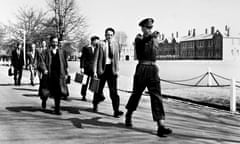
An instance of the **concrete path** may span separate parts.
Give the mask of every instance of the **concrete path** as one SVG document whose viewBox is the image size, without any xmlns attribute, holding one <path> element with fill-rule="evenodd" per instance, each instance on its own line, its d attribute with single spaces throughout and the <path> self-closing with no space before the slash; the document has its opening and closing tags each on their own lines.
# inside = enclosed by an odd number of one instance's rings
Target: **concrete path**
<svg viewBox="0 0 240 144">
<path fill-rule="evenodd" d="M 126 143 L 133 144 L 131 143 L 146 144 L 150 143 L 163 144 L 227 144 L 240 143 L 240 115 L 218 110 L 211 108 L 169 99 L 164 99 L 164 103 L 167 117 L 165 124 L 173 130 L 173 134 L 164 138 L 156 137 L 156 125 L 152 120 L 149 97 L 143 96 L 138 109 L 134 114 L 133 121 L 135 126 L 131 129 L 124 127 L 124 117 L 118 118 L 112 117 L 112 108 L 107 89 L 104 91 L 107 99 L 99 105 L 99 113 L 93 113 L 91 107 L 92 93 L 88 91 L 87 102 L 81 101 L 80 92 L 81 85 L 72 81 L 69 86 L 70 92 L 70 96 L 68 101 L 62 101 L 62 116 L 57 116 L 52 114 L 54 104 L 52 99 L 48 99 L 47 110 L 41 110 L 40 100 L 37 95 L 38 91 L 38 85 L 34 86 L 29 85 L 30 81 L 28 72 L 24 72 L 23 77 L 23 86 L 14 86 L 12 78 L 7 76 L 7 67 L 0 66 L 0 144 L 45 144 L 50 143 L 54 144 L 59 143 L 68 144 L 111 144 L 117 143 L 121 144 Z M 129 93 L 119 92 L 121 99 L 121 110 L 126 111 L 124 107 L 130 95 Z"/>
</svg>

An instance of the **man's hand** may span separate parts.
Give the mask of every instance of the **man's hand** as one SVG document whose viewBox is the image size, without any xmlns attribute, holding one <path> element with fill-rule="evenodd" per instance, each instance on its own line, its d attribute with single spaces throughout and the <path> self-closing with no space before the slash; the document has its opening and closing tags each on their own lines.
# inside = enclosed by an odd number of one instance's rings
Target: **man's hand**
<svg viewBox="0 0 240 144">
<path fill-rule="evenodd" d="M 94 73 L 94 77 L 97 77 L 97 73 L 95 71 Z"/>
<path fill-rule="evenodd" d="M 83 73 L 84 73 L 84 69 L 82 68 L 80 68 L 80 72 Z"/>
<path fill-rule="evenodd" d="M 44 74 L 47 75 L 48 73 L 47 69 L 46 71 L 45 69 Z"/>
</svg>

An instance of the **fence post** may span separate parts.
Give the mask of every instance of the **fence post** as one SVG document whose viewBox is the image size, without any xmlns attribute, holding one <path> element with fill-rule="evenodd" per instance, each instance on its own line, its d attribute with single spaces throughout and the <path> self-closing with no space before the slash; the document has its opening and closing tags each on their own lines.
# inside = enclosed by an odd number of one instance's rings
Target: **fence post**
<svg viewBox="0 0 240 144">
<path fill-rule="evenodd" d="M 230 104 L 230 111 L 234 113 L 236 112 L 236 82 L 235 78 L 232 78 L 231 85 L 231 89 Z"/>
<path fill-rule="evenodd" d="M 211 73 L 211 69 L 212 68 L 208 67 L 208 86 L 212 86 L 212 82 Z"/>
</svg>

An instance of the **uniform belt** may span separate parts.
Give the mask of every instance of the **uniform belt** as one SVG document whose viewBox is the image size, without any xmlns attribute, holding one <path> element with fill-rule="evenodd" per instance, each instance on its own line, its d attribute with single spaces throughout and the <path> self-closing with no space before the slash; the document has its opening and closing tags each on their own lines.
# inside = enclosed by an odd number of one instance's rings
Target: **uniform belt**
<svg viewBox="0 0 240 144">
<path fill-rule="evenodd" d="M 155 65 L 155 61 L 139 61 L 139 64 L 148 65 Z"/>
</svg>

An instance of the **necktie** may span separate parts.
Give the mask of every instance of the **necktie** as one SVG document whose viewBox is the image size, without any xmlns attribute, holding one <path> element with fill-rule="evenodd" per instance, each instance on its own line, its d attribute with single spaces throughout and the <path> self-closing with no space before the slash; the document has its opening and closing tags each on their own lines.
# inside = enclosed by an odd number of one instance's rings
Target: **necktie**
<svg viewBox="0 0 240 144">
<path fill-rule="evenodd" d="M 108 43 L 108 55 L 111 60 L 113 58 L 113 54 L 111 46 L 111 42 L 109 40 Z"/>
</svg>

